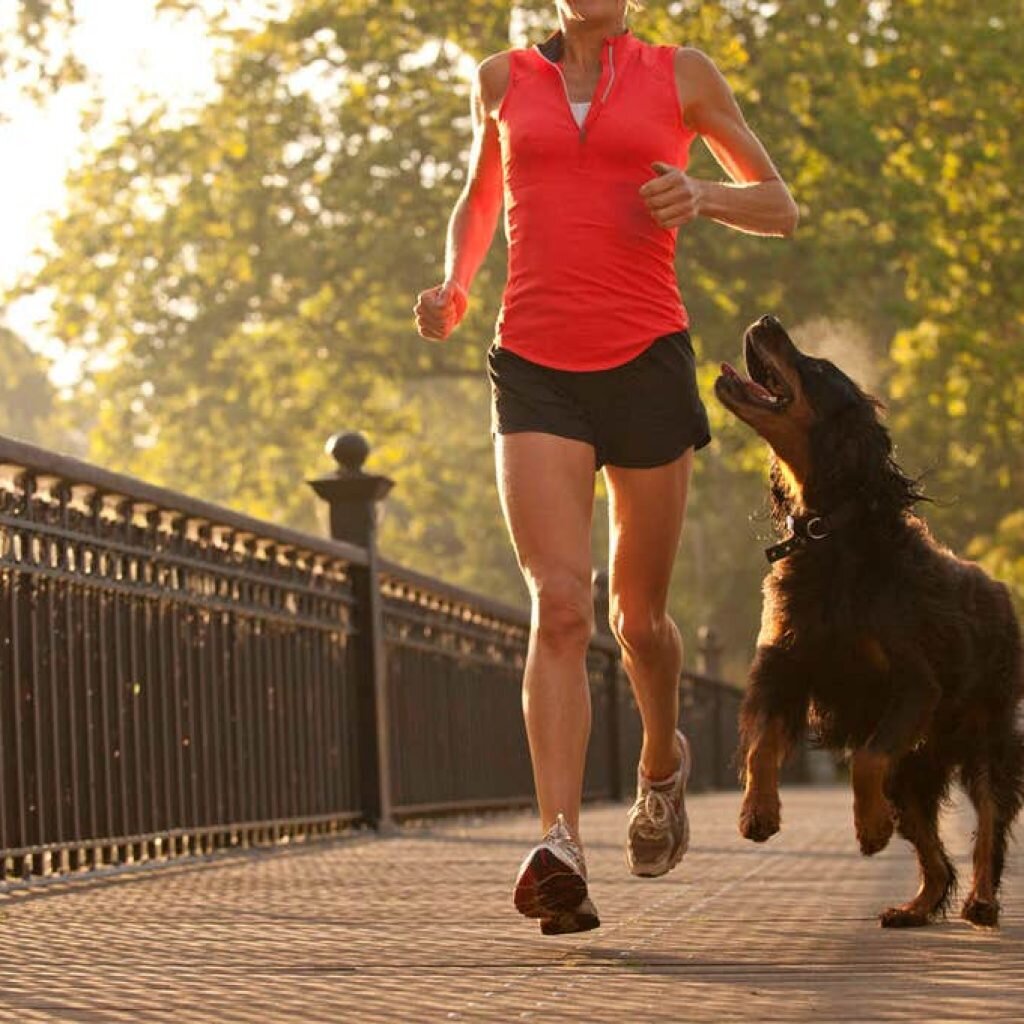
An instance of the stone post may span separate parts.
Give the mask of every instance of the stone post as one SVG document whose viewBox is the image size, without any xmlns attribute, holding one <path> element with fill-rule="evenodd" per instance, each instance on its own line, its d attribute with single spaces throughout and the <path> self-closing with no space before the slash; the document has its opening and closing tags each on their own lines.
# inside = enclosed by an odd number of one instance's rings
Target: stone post
<svg viewBox="0 0 1024 1024">
<path fill-rule="evenodd" d="M 393 488 L 393 481 L 383 476 L 364 472 L 362 467 L 371 450 L 364 435 L 350 432 L 333 435 L 327 442 L 325 449 L 339 464 L 333 473 L 307 482 L 329 507 L 331 538 L 364 548 L 367 554 L 367 565 L 352 567 L 357 619 L 356 643 L 360 671 L 355 683 L 357 691 L 359 760 L 362 810 L 365 822 L 379 829 L 387 829 L 391 825 L 392 799 L 390 760 L 388 698 L 376 534 L 379 504 Z"/>
</svg>

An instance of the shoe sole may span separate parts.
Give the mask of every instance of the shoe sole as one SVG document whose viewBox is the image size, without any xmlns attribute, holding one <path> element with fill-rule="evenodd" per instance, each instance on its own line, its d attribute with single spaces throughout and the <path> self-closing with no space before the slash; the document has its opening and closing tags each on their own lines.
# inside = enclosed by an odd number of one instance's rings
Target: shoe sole
<svg viewBox="0 0 1024 1024">
<path fill-rule="evenodd" d="M 597 913 L 581 912 L 575 910 L 561 913 L 550 918 L 541 919 L 541 932 L 545 935 L 557 935 L 583 932 L 595 929 L 601 925 Z"/>
<path fill-rule="evenodd" d="M 556 919 L 562 915 L 571 914 L 581 904 L 588 894 L 586 881 L 546 847 L 537 847 L 521 870 L 514 890 L 513 901 L 518 912 L 527 918 Z"/>
</svg>

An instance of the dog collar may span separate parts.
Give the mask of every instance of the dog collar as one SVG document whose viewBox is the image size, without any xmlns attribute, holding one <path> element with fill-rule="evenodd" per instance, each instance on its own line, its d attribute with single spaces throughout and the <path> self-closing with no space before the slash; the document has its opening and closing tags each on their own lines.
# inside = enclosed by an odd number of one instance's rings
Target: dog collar
<svg viewBox="0 0 1024 1024">
<path fill-rule="evenodd" d="M 835 531 L 851 523 L 857 517 L 860 507 L 858 502 L 848 501 L 829 514 L 822 514 L 810 512 L 798 516 L 788 515 L 786 521 L 789 536 L 764 550 L 769 563 L 775 563 L 810 543 L 826 539 Z"/>
</svg>

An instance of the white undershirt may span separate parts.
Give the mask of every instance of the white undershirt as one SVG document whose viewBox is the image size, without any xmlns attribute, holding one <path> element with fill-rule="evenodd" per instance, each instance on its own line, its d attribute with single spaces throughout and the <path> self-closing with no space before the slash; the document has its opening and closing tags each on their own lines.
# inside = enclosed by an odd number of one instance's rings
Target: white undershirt
<svg viewBox="0 0 1024 1024">
<path fill-rule="evenodd" d="M 582 127 L 589 111 L 591 104 L 590 100 L 583 102 L 570 102 L 571 111 L 579 127 Z"/>
</svg>

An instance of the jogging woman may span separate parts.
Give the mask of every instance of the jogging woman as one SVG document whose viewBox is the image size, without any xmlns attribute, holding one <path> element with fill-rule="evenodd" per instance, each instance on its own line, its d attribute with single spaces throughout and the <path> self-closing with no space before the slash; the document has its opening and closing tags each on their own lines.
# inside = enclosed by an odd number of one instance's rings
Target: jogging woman
<svg viewBox="0 0 1024 1024">
<path fill-rule="evenodd" d="M 610 620 L 643 720 L 637 796 L 628 818 L 626 861 L 634 875 L 658 876 L 679 864 L 690 838 L 684 798 L 690 760 L 687 741 L 677 727 L 682 648 L 679 632 L 666 612 L 670 578 L 682 528 L 694 452 L 710 439 L 674 263 L 677 230 L 699 217 L 757 235 L 789 235 L 797 225 L 797 207 L 765 150 L 748 127 L 724 78 L 707 56 L 693 48 L 649 45 L 626 28 L 631 0 L 555 0 L 560 30 L 539 46 L 502 52 L 482 61 L 472 97 L 474 139 L 467 182 L 448 225 L 444 283 L 420 294 L 415 311 L 419 334 L 436 342 L 446 339 L 464 317 L 472 281 L 489 247 L 504 202 L 509 276 L 488 359 L 498 487 L 504 515 L 532 601 L 532 627 L 523 687 L 523 704 L 544 839 L 525 858 L 515 884 L 514 905 L 548 934 L 584 930 L 600 923 L 589 890 L 578 821 L 591 711 L 585 658 L 592 631 L 590 540 L 595 471 L 603 470 L 610 498 Z M 685 173 L 691 142 L 700 136 L 732 182 L 698 181 Z"/>
</svg>

